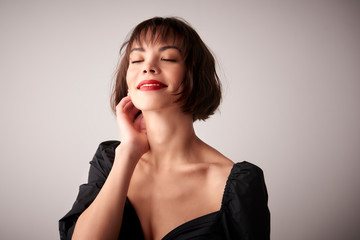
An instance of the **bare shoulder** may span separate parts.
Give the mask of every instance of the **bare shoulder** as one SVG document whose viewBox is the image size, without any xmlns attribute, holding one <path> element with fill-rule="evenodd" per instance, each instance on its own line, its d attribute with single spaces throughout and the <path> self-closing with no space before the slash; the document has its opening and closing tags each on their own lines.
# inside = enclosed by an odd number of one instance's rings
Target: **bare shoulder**
<svg viewBox="0 0 360 240">
<path fill-rule="evenodd" d="M 201 158 L 205 161 L 206 169 L 207 169 L 206 174 L 206 184 L 202 186 L 202 189 L 205 189 L 209 205 L 208 209 L 212 210 L 207 212 L 209 212 L 220 209 L 223 198 L 223 196 L 229 175 L 235 163 L 215 149 L 209 146 L 206 146 L 203 152 L 203 158 Z"/>
<path fill-rule="evenodd" d="M 227 169 L 232 167 L 234 164 L 234 162 L 225 156 L 220 152 L 214 148 L 206 144 L 204 153 L 206 154 L 206 158 L 208 162 L 212 165 L 216 167 L 223 168 Z"/>
<path fill-rule="evenodd" d="M 223 155 L 219 155 L 218 157 L 217 155 L 216 161 L 210 163 L 209 167 L 209 171 L 208 174 L 212 176 L 210 177 L 213 179 L 217 179 L 222 183 L 227 180 L 227 179 L 234 164 L 235 163 Z"/>
<path fill-rule="evenodd" d="M 207 146 L 205 151 L 207 156 L 206 157 L 208 165 L 208 178 L 212 185 L 218 185 L 222 188 L 224 184 L 227 180 L 232 168 L 234 164 L 234 162 L 215 149 L 209 146 Z"/>
</svg>

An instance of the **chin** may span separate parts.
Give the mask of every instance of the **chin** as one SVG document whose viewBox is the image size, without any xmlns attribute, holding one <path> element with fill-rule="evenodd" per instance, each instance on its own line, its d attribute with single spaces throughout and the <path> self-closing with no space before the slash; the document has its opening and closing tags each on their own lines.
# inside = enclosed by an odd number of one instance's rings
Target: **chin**
<svg viewBox="0 0 360 240">
<path fill-rule="evenodd" d="M 140 99 L 132 98 L 133 103 L 135 106 L 137 108 L 142 111 L 152 111 L 150 110 L 157 111 L 163 109 L 174 107 L 177 107 L 178 105 L 179 104 L 175 103 L 175 99 L 171 98 L 165 98 L 164 96 L 160 96 L 158 97 L 149 97 L 147 98 L 143 97 Z"/>
<path fill-rule="evenodd" d="M 162 100 L 161 102 L 157 101 L 133 101 L 135 107 L 142 111 L 160 110 L 161 109 L 165 107 L 166 107 L 167 103 L 166 105 Z"/>
</svg>

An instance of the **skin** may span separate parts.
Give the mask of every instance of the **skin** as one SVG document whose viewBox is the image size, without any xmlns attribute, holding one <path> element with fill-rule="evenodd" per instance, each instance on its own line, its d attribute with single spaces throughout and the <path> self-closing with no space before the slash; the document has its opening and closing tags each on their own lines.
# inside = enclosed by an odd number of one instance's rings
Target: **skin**
<svg viewBox="0 0 360 240">
<path fill-rule="evenodd" d="M 227 178 L 234 163 L 205 143 L 196 136 L 193 126 L 192 116 L 181 111 L 179 104 L 174 102 L 178 96 L 173 95 L 181 90 L 181 83 L 185 73 L 185 66 L 180 50 L 172 45 L 173 41 L 169 41 L 146 44 L 146 40 L 143 44 L 131 46 L 133 50 L 130 55 L 130 62 L 127 74 L 127 82 L 129 89 L 129 95 L 121 100 L 116 109 L 116 117 L 122 141 L 117 148 L 113 167 L 102 189 L 94 201 L 89 207 L 78 219 L 74 232 L 73 239 L 116 239 L 119 233 L 125 201 L 127 196 L 133 205 L 140 220 L 145 240 L 160 239 L 176 227 L 188 221 L 219 210 Z M 143 91 L 137 88 L 139 82 L 147 79 L 155 79 L 164 83 L 167 87 L 153 91 Z M 142 114 L 134 120 L 135 114 L 142 109 Z"/>
</svg>

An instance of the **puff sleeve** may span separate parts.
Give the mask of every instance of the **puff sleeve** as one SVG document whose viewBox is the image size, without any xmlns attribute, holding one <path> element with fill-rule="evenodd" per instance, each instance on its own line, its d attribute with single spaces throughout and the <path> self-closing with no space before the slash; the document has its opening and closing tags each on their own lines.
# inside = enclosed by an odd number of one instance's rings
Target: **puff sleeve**
<svg viewBox="0 0 360 240">
<path fill-rule="evenodd" d="M 267 203 L 268 203 L 268 196 L 263 174 L 262 170 L 258 167 L 248 162 L 235 163 L 231 172 L 225 189 L 223 201 L 223 211 L 224 233 L 227 237 L 225 239 L 260 240 L 270 239 L 270 214 Z"/>
<path fill-rule="evenodd" d="M 77 197 L 71 209 L 64 217 L 59 220 L 59 225 L 60 239 L 63 240 L 67 239 L 71 239 L 76 222 L 78 218 L 85 209 L 92 203 L 102 187 L 112 167 L 115 154 L 115 149 L 121 143 L 118 141 L 108 141 L 100 144 L 93 158 L 90 162 L 90 168 L 88 178 L 88 183 L 84 184 L 79 187 L 79 192 Z"/>
</svg>

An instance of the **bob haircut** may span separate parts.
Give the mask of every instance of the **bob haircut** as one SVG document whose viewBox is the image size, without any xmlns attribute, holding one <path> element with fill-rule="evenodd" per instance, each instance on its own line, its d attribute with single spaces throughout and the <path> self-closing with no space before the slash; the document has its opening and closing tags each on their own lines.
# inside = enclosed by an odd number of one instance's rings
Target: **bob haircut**
<svg viewBox="0 0 360 240">
<path fill-rule="evenodd" d="M 175 44 L 180 48 L 185 64 L 186 71 L 184 79 L 182 83 L 184 89 L 179 94 L 177 101 L 180 105 L 183 112 L 192 115 L 193 121 L 206 119 L 215 112 L 221 101 L 221 84 L 216 72 L 215 59 L 210 51 L 194 29 L 185 21 L 181 19 L 172 17 L 168 18 L 155 17 L 144 21 L 135 27 L 128 40 L 124 42 L 120 49 L 120 54 L 123 55 L 116 73 L 116 79 L 112 89 L 111 102 L 111 106 L 114 113 L 117 105 L 123 97 L 127 96 L 128 87 L 126 80 L 126 76 L 129 63 L 129 57 L 132 45 L 135 43 L 141 44 L 144 40 L 153 43 L 158 41 L 162 42 L 172 37 Z M 122 52 L 125 47 L 125 53 Z"/>
</svg>

